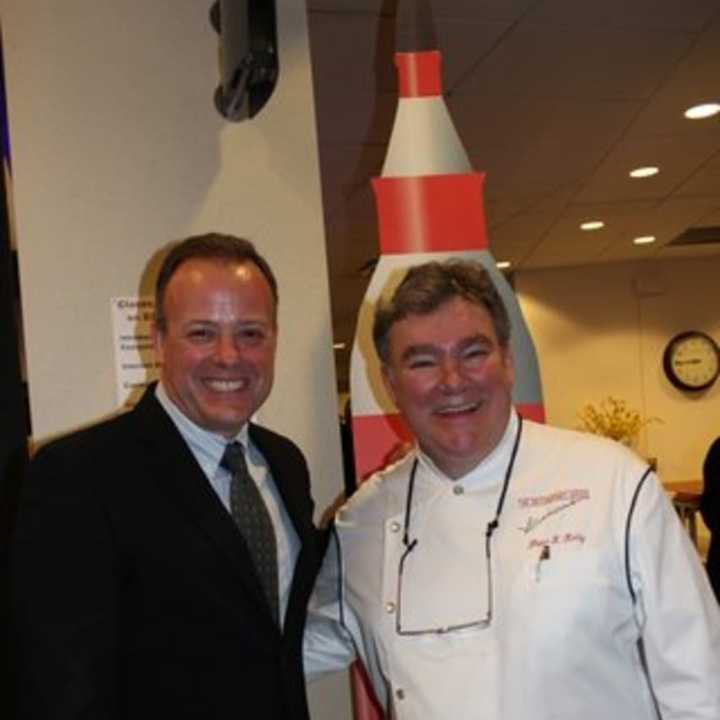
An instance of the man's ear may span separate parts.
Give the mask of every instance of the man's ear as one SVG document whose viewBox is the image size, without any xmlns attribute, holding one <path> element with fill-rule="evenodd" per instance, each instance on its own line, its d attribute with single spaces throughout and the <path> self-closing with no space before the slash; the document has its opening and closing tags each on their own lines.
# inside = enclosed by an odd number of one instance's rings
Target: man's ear
<svg viewBox="0 0 720 720">
<path fill-rule="evenodd" d="M 394 377 L 393 370 L 385 363 L 381 363 L 381 375 L 384 386 L 391 398 L 394 404 L 397 405 L 396 396 L 394 385 Z"/>
<path fill-rule="evenodd" d="M 514 356 L 509 342 L 508 345 L 502 349 L 503 360 L 506 370 L 506 374 L 507 378 L 511 384 L 514 384 L 515 378 L 515 369 Z"/>
<path fill-rule="evenodd" d="M 155 358 L 156 361 L 162 363 L 164 354 L 164 333 L 154 321 L 151 326 L 151 337 Z"/>
</svg>

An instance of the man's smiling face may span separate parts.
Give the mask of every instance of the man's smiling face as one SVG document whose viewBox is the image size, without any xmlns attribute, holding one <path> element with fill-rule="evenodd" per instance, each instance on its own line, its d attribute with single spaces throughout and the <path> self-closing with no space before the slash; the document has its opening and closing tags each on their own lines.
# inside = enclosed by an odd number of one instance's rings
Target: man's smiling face
<svg viewBox="0 0 720 720">
<path fill-rule="evenodd" d="M 161 378 L 169 397 L 187 417 L 201 427 L 229 438 L 233 437 L 267 398 L 272 387 L 276 341 L 275 304 L 269 284 L 258 268 L 251 262 L 238 263 L 211 259 L 191 259 L 182 263 L 171 277 L 164 296 L 165 328 L 153 331 L 156 357 L 162 362 Z"/>
<path fill-rule="evenodd" d="M 508 421 L 512 402 L 513 366 L 509 348 L 500 345 L 490 314 L 481 306 L 456 296 L 428 314 L 412 314 L 394 324 L 389 331 L 389 359 L 382 369 L 385 383 L 395 402 L 414 433 L 422 450 L 450 477 L 457 478 L 472 470 L 499 443 Z"/>
</svg>

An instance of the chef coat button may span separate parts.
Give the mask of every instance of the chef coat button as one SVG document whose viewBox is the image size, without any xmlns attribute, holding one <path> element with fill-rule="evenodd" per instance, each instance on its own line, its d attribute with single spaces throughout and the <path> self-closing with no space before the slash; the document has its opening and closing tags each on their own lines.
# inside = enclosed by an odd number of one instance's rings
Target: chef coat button
<svg viewBox="0 0 720 720">
<path fill-rule="evenodd" d="M 385 609 L 387 613 L 393 613 L 395 610 L 395 603 L 391 601 L 388 601 L 385 605 Z"/>
<path fill-rule="evenodd" d="M 402 700 L 405 698 L 405 694 L 403 689 L 402 688 L 398 688 L 395 693 L 396 697 L 398 700 Z"/>
<path fill-rule="evenodd" d="M 464 487 L 461 485 L 456 485 L 453 487 L 453 491 L 455 495 L 462 495 L 464 492 Z"/>
<path fill-rule="evenodd" d="M 401 524 L 397 521 L 393 521 L 392 523 L 391 521 L 390 528 L 391 532 L 395 533 L 399 532 L 401 528 Z"/>
</svg>

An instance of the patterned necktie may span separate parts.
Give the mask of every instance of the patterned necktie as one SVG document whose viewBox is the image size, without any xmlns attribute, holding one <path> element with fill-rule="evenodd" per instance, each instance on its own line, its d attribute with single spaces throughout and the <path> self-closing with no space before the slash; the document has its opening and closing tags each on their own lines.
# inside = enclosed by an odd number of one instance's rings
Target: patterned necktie
<svg viewBox="0 0 720 720">
<path fill-rule="evenodd" d="M 237 442 L 229 443 L 221 460 L 220 465 L 232 474 L 230 489 L 230 508 L 232 517 L 244 538 L 273 615 L 277 622 L 279 615 L 277 550 L 275 533 L 270 516 L 256 484 L 249 473 L 244 455 L 243 446 Z"/>
</svg>

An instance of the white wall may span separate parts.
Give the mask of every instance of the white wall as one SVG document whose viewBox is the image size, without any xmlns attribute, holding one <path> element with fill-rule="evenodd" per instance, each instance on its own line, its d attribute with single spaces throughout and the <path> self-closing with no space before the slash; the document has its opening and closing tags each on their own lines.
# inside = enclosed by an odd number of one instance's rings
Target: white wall
<svg viewBox="0 0 720 720">
<path fill-rule="evenodd" d="M 278 0 L 281 76 L 275 95 L 257 118 L 240 124 L 225 123 L 215 111 L 211 97 L 218 80 L 217 37 L 207 21 L 211 0 L 34 0 L 30 2 L 0 1 L 7 80 L 14 178 L 14 191 L 32 419 L 38 440 L 79 425 L 115 410 L 109 298 L 139 293 L 139 279 L 151 254 L 167 242 L 197 232 L 216 230 L 247 236 L 259 246 L 277 272 L 281 293 L 279 320 L 281 333 L 275 389 L 259 420 L 293 437 L 308 454 L 317 504 L 325 506 L 342 486 L 328 294 L 305 6 L 300 0 Z M 330 689 L 317 692 L 315 718 L 348 718 L 346 683 L 343 677 Z"/>
<path fill-rule="evenodd" d="M 516 276 L 516 289 L 538 350 L 548 422 L 572 428 L 579 424 L 577 413 L 587 402 L 597 403 L 609 394 L 621 398 L 647 416 L 659 416 L 664 423 L 649 425 L 641 436 L 638 449 L 645 455 L 658 458 L 659 473 L 666 482 L 700 478 L 702 461 L 712 440 L 720 434 L 720 382 L 702 394 L 681 393 L 668 382 L 661 367 L 664 348 L 674 334 L 691 329 L 704 331 L 720 342 L 720 255 L 701 258 L 629 263 L 520 272 Z"/>
</svg>

